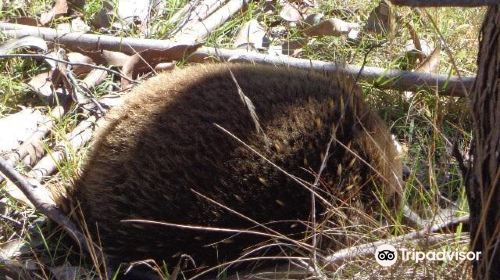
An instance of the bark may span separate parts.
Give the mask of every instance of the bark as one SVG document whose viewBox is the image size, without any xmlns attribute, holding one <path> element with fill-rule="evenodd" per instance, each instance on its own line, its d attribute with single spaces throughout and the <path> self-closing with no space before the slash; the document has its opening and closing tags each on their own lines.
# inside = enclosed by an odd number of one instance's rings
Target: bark
<svg viewBox="0 0 500 280">
<path fill-rule="evenodd" d="M 471 95 L 471 105 L 474 124 L 474 136 L 473 149 L 471 149 L 472 165 L 469 169 L 466 176 L 467 192 L 469 203 L 471 220 L 471 247 L 473 251 L 480 251 L 481 255 L 479 261 L 473 261 L 473 273 L 475 279 L 500 279 L 500 192 L 499 188 L 500 166 L 500 5 L 490 6 L 484 20 L 480 36 L 480 47 L 478 57 L 478 71 Z"/>
</svg>

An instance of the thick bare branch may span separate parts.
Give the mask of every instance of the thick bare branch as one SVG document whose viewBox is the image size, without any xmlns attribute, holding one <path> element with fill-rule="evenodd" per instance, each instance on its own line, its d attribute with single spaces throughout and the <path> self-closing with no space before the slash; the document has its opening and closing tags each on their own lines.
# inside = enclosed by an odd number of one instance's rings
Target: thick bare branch
<svg viewBox="0 0 500 280">
<path fill-rule="evenodd" d="M 202 62 L 207 60 L 248 61 L 265 64 L 286 65 L 293 67 L 319 70 L 331 73 L 342 72 L 358 77 L 362 80 L 372 83 L 381 88 L 394 89 L 406 91 L 414 91 L 424 88 L 439 89 L 439 94 L 458 97 L 467 95 L 464 89 L 470 89 L 475 77 L 465 77 L 461 80 L 455 76 L 440 75 L 379 68 L 367 66 L 363 67 L 316 60 L 299 59 L 286 56 L 274 56 L 240 50 L 220 49 L 204 47 L 199 49 L 190 55 L 189 60 L 195 62 Z M 110 36 L 98 35 L 69 33 L 64 35 L 59 34 L 53 29 L 32 27 L 23 25 L 4 23 L 0 23 L 0 30 L 5 30 L 4 33 L 9 36 L 20 37 L 27 35 L 40 36 L 49 40 L 56 40 L 70 49 L 76 50 L 80 48 L 92 48 L 102 50 L 122 51 L 134 54 L 133 50 L 137 51 L 151 49 L 167 49 L 177 45 L 170 41 L 164 40 L 125 38 L 119 38 Z M 195 45 L 186 45 L 187 51 Z"/>
<path fill-rule="evenodd" d="M 123 38 L 104 35 L 87 34 L 77 33 L 63 33 L 54 29 L 7 23 L 0 23 L 0 31 L 6 35 L 12 37 L 37 36 L 49 41 L 56 42 L 63 45 L 67 48 L 77 52 L 82 51 L 97 51 L 106 50 L 122 52 L 131 55 L 141 51 L 155 49 L 162 50 L 171 48 L 180 45 L 169 40 L 158 40 L 139 38 Z M 194 45 L 185 45 L 187 51 Z"/>
<path fill-rule="evenodd" d="M 210 59 L 214 59 L 232 61 L 245 61 L 257 63 L 277 65 L 285 65 L 298 68 L 313 69 L 330 73 L 337 73 L 342 72 L 354 76 L 359 76 L 360 79 L 370 83 L 374 83 L 377 87 L 407 91 L 416 91 L 423 88 L 439 89 L 439 94 L 443 95 L 460 97 L 466 95 L 461 84 L 463 83 L 466 89 L 470 89 L 475 77 L 465 77 L 461 80 L 455 76 L 440 75 L 405 71 L 393 69 L 386 69 L 375 67 L 366 66 L 362 67 L 354 65 L 343 64 L 332 62 L 328 62 L 295 58 L 287 56 L 274 56 L 252 52 L 248 52 L 241 50 L 219 49 L 203 47 L 199 49 L 190 56 L 188 60 L 194 62 L 201 62 Z"/>
</svg>

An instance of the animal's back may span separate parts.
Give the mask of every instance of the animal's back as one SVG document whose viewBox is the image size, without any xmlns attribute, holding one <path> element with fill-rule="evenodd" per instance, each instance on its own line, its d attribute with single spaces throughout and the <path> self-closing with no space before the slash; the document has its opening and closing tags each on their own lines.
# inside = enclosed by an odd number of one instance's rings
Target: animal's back
<svg viewBox="0 0 500 280">
<path fill-rule="evenodd" d="M 254 148 L 269 160 L 301 180 L 313 182 L 318 171 L 333 131 L 334 137 L 318 191 L 332 205 L 352 202 L 365 205 L 367 210 L 376 209 L 378 202 L 373 194 L 375 184 L 381 188 L 387 201 L 397 196 L 401 167 L 385 124 L 361 100 L 359 89 L 350 82 L 339 77 L 333 79 L 313 72 L 269 66 L 215 64 L 190 67 L 150 79 L 132 92 L 123 106 L 110 112 L 108 123 L 99 132 L 87 161 L 72 191 L 72 199 L 79 202 L 87 224 L 94 235 L 98 232 L 106 253 L 122 261 L 129 261 L 147 258 L 170 260 L 182 253 L 190 255 L 198 262 L 210 264 L 239 256 L 242 249 L 261 240 L 250 234 L 242 234 L 214 245 L 209 245 L 232 235 L 226 233 L 122 222 L 126 219 L 143 219 L 178 224 L 237 229 L 252 228 L 257 231 L 267 231 L 253 223 L 207 200 L 204 195 L 258 222 L 263 223 L 284 234 L 294 234 L 297 239 L 304 237 L 303 228 L 298 221 L 307 222 L 311 213 L 311 192 L 214 125 L 222 127 Z M 253 104 L 262 132 L 257 130 L 249 109 L 238 93 L 238 86 Z M 318 201 L 318 216 L 329 207 Z M 235 82 L 229 71 L 234 74 Z"/>
</svg>

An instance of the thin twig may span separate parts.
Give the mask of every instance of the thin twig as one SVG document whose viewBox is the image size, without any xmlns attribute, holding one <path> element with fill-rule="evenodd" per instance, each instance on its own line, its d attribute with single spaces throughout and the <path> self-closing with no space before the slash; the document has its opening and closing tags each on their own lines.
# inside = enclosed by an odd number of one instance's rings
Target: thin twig
<svg viewBox="0 0 500 280">
<path fill-rule="evenodd" d="M 124 79 L 132 83 L 137 83 L 136 81 L 127 77 L 121 73 L 112 69 L 102 66 L 100 66 L 92 64 L 76 62 L 72 62 L 65 60 L 41 54 L 2 54 L 4 55 L 0 55 L 0 59 L 5 58 L 30 58 L 43 59 L 52 60 L 61 63 L 67 64 L 73 66 L 83 66 L 101 70 L 109 72 L 119 76 Z"/>
</svg>

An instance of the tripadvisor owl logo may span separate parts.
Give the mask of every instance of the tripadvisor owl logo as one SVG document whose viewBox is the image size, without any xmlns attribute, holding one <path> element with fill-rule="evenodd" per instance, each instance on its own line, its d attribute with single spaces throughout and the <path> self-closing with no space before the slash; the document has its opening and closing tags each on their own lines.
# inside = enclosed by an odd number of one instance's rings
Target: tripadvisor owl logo
<svg viewBox="0 0 500 280">
<path fill-rule="evenodd" d="M 397 251 L 395 247 L 391 245 L 387 244 L 384 244 L 377 247 L 374 257 L 378 264 L 379 264 L 386 267 L 391 266 L 397 261 Z"/>
<path fill-rule="evenodd" d="M 414 261 L 416 264 L 425 260 L 430 261 L 462 261 L 467 260 L 471 261 L 475 260 L 479 260 L 482 252 L 480 251 L 473 252 L 471 251 L 466 252 L 460 251 L 417 251 L 413 249 L 399 248 L 397 251 L 394 246 L 387 244 L 383 244 L 378 246 L 375 252 L 374 256 L 376 261 L 379 265 L 387 267 L 394 265 L 398 258 L 398 252 L 401 261 Z"/>
</svg>

